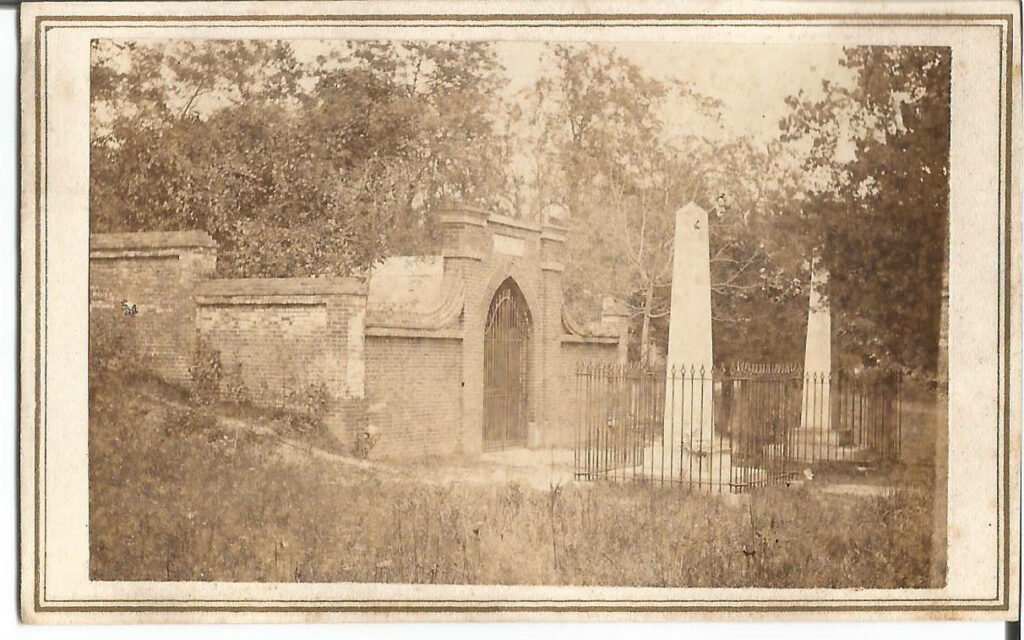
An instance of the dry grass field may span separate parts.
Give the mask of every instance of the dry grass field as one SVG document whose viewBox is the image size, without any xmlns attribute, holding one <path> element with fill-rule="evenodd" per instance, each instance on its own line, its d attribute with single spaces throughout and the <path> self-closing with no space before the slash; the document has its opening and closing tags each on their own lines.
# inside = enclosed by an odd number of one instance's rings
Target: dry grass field
<svg viewBox="0 0 1024 640">
<path fill-rule="evenodd" d="M 414 473 L 398 476 L 377 473 L 284 445 L 274 433 L 231 426 L 223 408 L 190 409 L 183 392 L 107 368 L 94 375 L 90 419 L 90 567 L 93 580 L 173 580 L 521 584 L 744 587 L 927 587 L 931 521 L 927 491 L 912 482 L 900 489 L 873 496 L 836 495 L 814 486 L 768 488 L 739 499 L 633 485 L 554 486 L 544 492 L 518 485 L 420 482 Z"/>
</svg>

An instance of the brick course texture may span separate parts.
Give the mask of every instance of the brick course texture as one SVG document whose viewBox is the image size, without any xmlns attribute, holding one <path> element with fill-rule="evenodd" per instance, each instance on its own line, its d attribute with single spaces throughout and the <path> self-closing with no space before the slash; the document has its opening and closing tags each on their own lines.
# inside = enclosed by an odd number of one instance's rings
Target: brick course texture
<svg viewBox="0 0 1024 640">
<path fill-rule="evenodd" d="M 352 415 L 351 409 L 364 399 L 363 360 L 363 317 L 365 313 L 365 287 L 360 280 L 348 278 L 302 279 L 281 278 L 277 279 L 213 280 L 197 286 L 197 325 L 201 347 L 220 353 L 227 390 L 245 386 L 247 398 L 257 405 L 301 409 L 304 397 L 314 388 L 326 390 L 330 400 L 326 423 L 341 448 L 349 447 L 364 423 L 361 415 Z"/>
<path fill-rule="evenodd" d="M 596 365 L 613 365 L 620 362 L 617 344 L 612 344 L 574 340 L 564 340 L 561 346 L 561 367 L 558 383 L 560 390 L 560 401 L 557 407 L 558 416 L 556 420 L 556 427 L 551 430 L 549 443 L 554 446 L 563 447 L 572 446 L 575 440 L 575 428 L 581 408 L 578 402 L 576 372 L 579 365 L 591 364 Z"/>
<path fill-rule="evenodd" d="M 442 455 L 460 452 L 462 443 L 460 427 L 461 340 L 417 337 L 368 336 L 366 342 L 366 388 L 370 411 L 369 424 L 379 429 L 379 438 L 373 452 L 375 456 L 394 458 L 428 454 Z"/>
<path fill-rule="evenodd" d="M 158 375 L 176 384 L 187 384 L 190 378 L 189 369 L 194 343 L 194 289 L 197 281 L 210 277 L 216 264 L 213 240 L 205 234 L 192 232 L 153 234 L 105 234 L 92 236 L 90 250 L 90 347 L 101 341 L 120 343 L 135 356 L 142 366 L 150 368 Z M 135 315 L 127 315 L 121 306 L 124 300 L 138 311 Z"/>
</svg>

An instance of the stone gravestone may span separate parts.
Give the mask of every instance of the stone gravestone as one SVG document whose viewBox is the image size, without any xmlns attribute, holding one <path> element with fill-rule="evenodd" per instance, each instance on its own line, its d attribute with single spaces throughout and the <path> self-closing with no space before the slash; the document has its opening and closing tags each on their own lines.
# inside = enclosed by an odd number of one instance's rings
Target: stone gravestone
<svg viewBox="0 0 1024 640">
<path fill-rule="evenodd" d="M 713 433 L 712 330 L 708 214 L 692 201 L 676 212 L 673 257 L 673 271 L 668 341 L 665 422 L 667 442 L 682 443 L 683 450 L 708 451 L 711 447 Z"/>
<path fill-rule="evenodd" d="M 822 431 L 828 430 L 831 421 L 830 402 L 830 382 L 828 377 L 831 371 L 831 327 L 830 308 L 827 300 L 823 294 L 828 281 L 828 273 L 816 263 L 812 263 L 804 367 L 805 374 L 801 416 L 801 428 Z"/>
</svg>

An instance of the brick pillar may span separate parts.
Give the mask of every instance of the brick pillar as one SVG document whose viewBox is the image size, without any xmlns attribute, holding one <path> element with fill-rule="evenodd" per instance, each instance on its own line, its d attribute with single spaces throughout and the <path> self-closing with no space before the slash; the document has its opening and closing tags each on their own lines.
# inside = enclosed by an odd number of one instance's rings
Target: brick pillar
<svg viewBox="0 0 1024 640">
<path fill-rule="evenodd" d="M 217 245 L 209 235 L 202 231 L 99 234 L 90 235 L 90 340 L 107 330 L 118 336 L 123 348 L 143 359 L 148 367 L 164 379 L 177 384 L 187 385 L 190 380 L 189 371 L 196 345 L 196 320 L 195 288 L 201 282 L 210 278 L 215 270 Z M 138 314 L 131 317 L 125 316 L 121 307 L 123 299 L 135 305 Z"/>
<path fill-rule="evenodd" d="M 543 336 L 543 369 L 540 373 L 545 382 L 540 404 L 542 408 L 538 419 L 546 435 L 545 442 L 551 445 L 560 427 L 561 405 L 566 401 L 563 395 L 566 387 L 561 349 L 561 321 L 563 301 L 562 278 L 564 271 L 564 251 L 567 229 L 556 219 L 549 218 L 543 222 L 541 233 L 541 285 Z"/>
<path fill-rule="evenodd" d="M 464 307 L 460 328 L 462 335 L 462 366 L 460 408 L 460 448 L 463 453 L 474 454 L 482 451 L 484 342 L 483 330 L 486 319 L 487 305 L 481 303 L 482 298 L 487 295 L 483 260 L 488 255 L 487 212 L 471 209 L 457 209 L 441 212 L 439 218 L 443 231 L 443 254 L 445 277 L 455 276 L 462 281 L 464 293 Z"/>
<path fill-rule="evenodd" d="M 618 364 L 623 365 L 627 364 L 628 347 L 629 310 L 610 296 L 606 296 L 602 301 L 601 324 L 609 330 L 614 330 L 618 336 L 617 355 Z"/>
<path fill-rule="evenodd" d="M 182 288 L 190 292 L 187 301 L 189 321 L 184 330 L 185 342 L 183 349 L 186 355 L 185 372 L 183 380 L 186 384 L 191 382 L 191 376 L 188 369 L 193 365 L 193 356 L 198 346 L 200 336 L 198 325 L 198 306 L 195 293 L 199 284 L 214 277 L 216 272 L 217 246 L 210 238 L 211 245 L 197 244 L 179 254 L 179 263 L 182 268 Z"/>
<path fill-rule="evenodd" d="M 327 312 L 327 330 L 323 347 L 331 353 L 337 366 L 328 372 L 326 381 L 334 401 L 334 407 L 325 422 L 332 434 L 345 451 L 352 446 L 357 436 L 367 427 L 367 410 L 365 392 L 365 322 L 367 293 L 365 283 L 349 279 L 339 280 L 337 285 L 330 287 L 325 297 Z"/>
</svg>

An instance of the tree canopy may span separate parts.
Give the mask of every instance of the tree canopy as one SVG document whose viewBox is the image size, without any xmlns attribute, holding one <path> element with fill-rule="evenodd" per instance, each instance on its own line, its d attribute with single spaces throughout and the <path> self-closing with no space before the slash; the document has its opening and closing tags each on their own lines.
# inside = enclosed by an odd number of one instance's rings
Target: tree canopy
<svg viewBox="0 0 1024 640">
<path fill-rule="evenodd" d="M 317 59 L 300 56 L 289 41 L 96 41 L 92 47 L 91 230 L 102 231 L 203 229 L 220 243 L 218 268 L 223 276 L 343 275 L 363 272 L 386 256 L 435 253 L 440 247 L 436 211 L 447 204 L 470 205 L 537 220 L 554 206 L 566 212 L 570 230 L 564 289 L 567 305 L 582 319 L 594 319 L 603 297 L 612 296 L 632 311 L 632 355 L 646 362 L 664 351 L 670 295 L 674 212 L 692 200 L 709 212 L 716 361 L 802 359 L 810 264 L 819 258 L 828 271 L 836 349 L 843 364 L 897 364 L 929 372 L 934 367 L 948 214 L 949 132 L 949 51 L 922 47 L 861 47 L 845 49 L 842 64 L 852 72 L 852 83 L 823 79 L 821 95 L 794 94 L 776 134 L 765 138 L 723 133 L 724 105 L 685 82 L 656 75 L 610 45 L 550 44 L 543 53 L 543 74 L 515 94 L 491 44 L 484 42 L 359 41 L 326 43 Z M 680 133 L 674 119 L 682 111 L 705 123 Z"/>
<path fill-rule="evenodd" d="M 611 295 L 630 309 L 637 325 L 634 337 L 635 356 L 645 362 L 665 347 L 671 283 L 675 211 L 692 201 L 709 211 L 711 231 L 712 298 L 717 357 L 723 360 L 795 357 L 798 346 L 777 323 L 799 321 L 799 269 L 801 261 L 788 259 L 793 253 L 784 249 L 788 237 L 771 230 L 788 176 L 784 166 L 774 163 L 772 149 L 761 149 L 749 138 L 714 140 L 698 132 L 673 137 L 667 134 L 666 103 L 697 112 L 711 124 L 720 117 L 720 104 L 683 83 L 668 83 L 649 77 L 640 66 L 605 46 L 553 46 L 554 74 L 537 82 L 534 123 L 543 142 L 536 152 L 536 190 L 544 201 L 560 202 L 570 213 L 571 228 L 565 290 L 568 304 L 577 314 L 586 316 L 589 301 L 599 295 Z"/>
<path fill-rule="evenodd" d="M 500 81 L 493 56 L 483 43 L 354 42 L 315 65 L 300 65 L 286 41 L 176 42 L 170 46 L 94 41 L 91 211 L 93 230 L 206 229 L 221 245 L 220 269 L 225 275 L 264 276 L 344 274 L 364 269 L 387 255 L 428 252 L 437 247 L 437 228 L 431 213 L 439 202 L 452 201 L 486 206 L 498 190 L 501 160 L 488 97 Z"/>
</svg>

